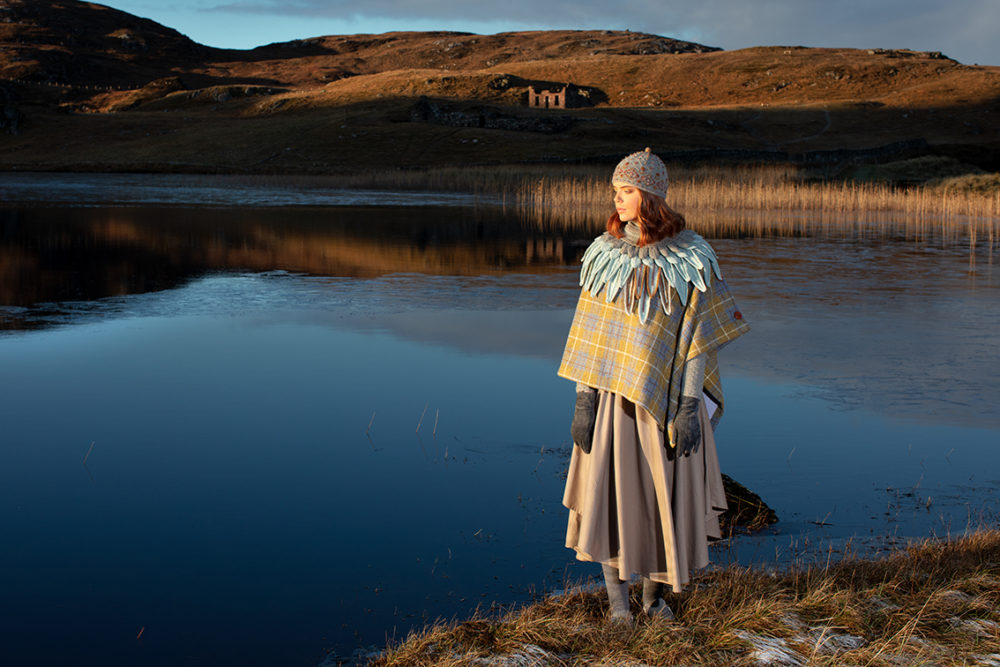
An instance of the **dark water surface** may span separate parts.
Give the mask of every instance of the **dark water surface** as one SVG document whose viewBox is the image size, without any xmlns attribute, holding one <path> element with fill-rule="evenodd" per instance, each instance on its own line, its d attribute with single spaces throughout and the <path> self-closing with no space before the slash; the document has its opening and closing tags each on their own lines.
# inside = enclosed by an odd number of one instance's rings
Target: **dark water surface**
<svg viewBox="0 0 1000 667">
<path fill-rule="evenodd" d="M 474 608 L 514 604 L 596 572 L 562 547 L 565 516 L 560 504 L 573 393 L 555 373 L 577 293 L 575 265 L 591 233 L 537 225 L 449 199 L 414 206 L 365 207 L 356 200 L 289 200 L 290 206 L 164 206 L 126 189 L 129 206 L 106 206 L 99 196 L 85 207 L 24 202 L 0 207 L 0 401 L 1 663 L 32 665 L 308 665 L 395 637 L 438 617 L 464 616 Z M 1000 491 L 999 292 L 989 246 L 833 235 L 820 238 L 713 238 L 731 287 L 754 330 L 722 353 L 729 410 L 717 434 L 723 469 L 771 502 L 782 520 L 772 533 L 730 540 L 715 552 L 719 562 L 779 561 L 853 543 L 863 548 L 995 523 Z"/>
</svg>

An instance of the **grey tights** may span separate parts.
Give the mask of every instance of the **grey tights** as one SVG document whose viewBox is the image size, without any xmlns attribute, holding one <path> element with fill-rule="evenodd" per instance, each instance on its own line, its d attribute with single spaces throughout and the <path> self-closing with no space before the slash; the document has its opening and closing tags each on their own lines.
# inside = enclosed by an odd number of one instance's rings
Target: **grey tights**
<svg viewBox="0 0 1000 667">
<path fill-rule="evenodd" d="M 643 595 L 642 597 L 643 609 L 647 611 L 656 604 L 657 600 L 662 597 L 663 589 L 663 585 L 643 576 Z"/>
<path fill-rule="evenodd" d="M 628 591 L 628 582 L 618 579 L 618 569 L 602 563 L 602 570 L 609 599 L 610 609 L 610 618 L 614 620 L 631 621 Z M 663 598 L 663 584 L 643 576 L 643 584 L 642 607 L 645 614 L 652 617 L 659 616 L 669 619 L 674 619 L 674 614 Z"/>
<path fill-rule="evenodd" d="M 659 616 L 669 620 L 674 619 L 674 614 L 670 608 L 662 597 L 664 588 L 663 584 L 655 581 L 643 576 L 643 609 L 647 616 L 653 617 Z"/>
<path fill-rule="evenodd" d="M 602 569 L 608 594 L 610 606 L 610 617 L 614 620 L 631 620 L 631 615 L 629 606 L 628 587 L 628 582 L 620 580 L 618 576 L 618 570 L 606 564 L 602 564 Z"/>
</svg>

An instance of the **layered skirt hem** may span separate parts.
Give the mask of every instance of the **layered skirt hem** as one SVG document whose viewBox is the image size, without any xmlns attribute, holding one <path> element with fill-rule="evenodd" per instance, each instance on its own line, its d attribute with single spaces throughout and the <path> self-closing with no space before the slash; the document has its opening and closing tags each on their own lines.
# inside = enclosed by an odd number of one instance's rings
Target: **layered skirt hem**
<svg viewBox="0 0 1000 667">
<path fill-rule="evenodd" d="M 569 511 L 566 546 L 574 550 L 579 560 L 598 562 L 617 568 L 623 581 L 635 573 L 669 585 L 678 593 L 689 582 L 691 571 L 709 564 L 708 540 L 721 538 L 719 516 L 727 508 L 718 458 L 707 406 L 709 400 L 704 396 L 698 411 L 703 438 L 697 452 L 677 458 L 651 414 L 619 395 L 600 390 L 593 445 L 588 455 L 574 445 L 563 500 Z"/>
</svg>

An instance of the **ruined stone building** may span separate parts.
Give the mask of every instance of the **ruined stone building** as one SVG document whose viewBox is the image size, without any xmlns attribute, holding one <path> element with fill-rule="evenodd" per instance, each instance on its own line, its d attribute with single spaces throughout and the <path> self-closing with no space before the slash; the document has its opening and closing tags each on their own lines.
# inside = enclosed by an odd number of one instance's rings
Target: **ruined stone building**
<svg viewBox="0 0 1000 667">
<path fill-rule="evenodd" d="M 567 97 L 573 98 L 573 94 L 568 84 L 557 90 L 543 90 L 532 86 L 528 86 L 528 106 L 537 109 L 564 109 L 573 105 L 572 99 L 567 101 Z"/>
<path fill-rule="evenodd" d="M 529 86 L 528 91 L 528 106 L 534 108 L 556 108 L 563 109 L 567 108 L 566 98 L 568 93 L 568 84 L 561 89 L 553 91 L 546 89 L 540 89 L 536 90 L 534 86 Z"/>
<path fill-rule="evenodd" d="M 528 85 L 527 103 L 530 108 L 550 109 L 562 109 L 593 106 L 591 98 L 593 90 L 586 87 L 582 88 L 572 83 L 563 84 L 561 88 L 557 88 L 557 84 L 548 83 L 549 88 L 545 89 L 535 85 Z"/>
</svg>

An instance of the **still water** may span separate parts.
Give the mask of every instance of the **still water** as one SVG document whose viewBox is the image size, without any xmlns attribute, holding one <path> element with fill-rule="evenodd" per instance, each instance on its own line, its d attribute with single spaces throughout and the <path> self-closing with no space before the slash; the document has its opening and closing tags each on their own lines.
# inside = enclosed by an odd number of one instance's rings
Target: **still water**
<svg viewBox="0 0 1000 667">
<path fill-rule="evenodd" d="M 310 665 L 394 638 L 435 619 L 524 602 L 596 572 L 562 547 L 565 515 L 560 503 L 574 390 L 554 374 L 577 294 L 576 263 L 592 232 L 526 221 L 463 198 L 423 196 L 418 205 L 362 206 L 383 199 L 283 191 L 271 197 L 244 185 L 200 194 L 197 183 L 165 184 L 155 179 L 47 176 L 0 187 L 0 387 L 0 531 L 0 663 L 31 665 Z M 754 330 L 721 354 L 729 408 L 717 434 L 723 470 L 762 495 L 782 518 L 773 532 L 729 540 L 716 551 L 716 561 L 771 562 L 853 547 L 876 551 L 888 542 L 960 532 L 970 525 L 995 525 L 1000 499 L 999 289 L 989 242 L 844 233 L 796 238 L 718 234 L 712 240 L 734 293 Z"/>
</svg>

